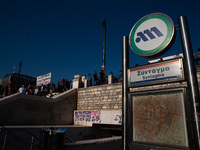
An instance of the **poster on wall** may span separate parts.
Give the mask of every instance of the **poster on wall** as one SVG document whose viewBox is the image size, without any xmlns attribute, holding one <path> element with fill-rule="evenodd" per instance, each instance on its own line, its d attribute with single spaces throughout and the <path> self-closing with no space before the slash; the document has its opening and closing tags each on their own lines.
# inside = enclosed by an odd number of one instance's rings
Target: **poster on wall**
<svg viewBox="0 0 200 150">
<path fill-rule="evenodd" d="M 188 147 L 188 137 L 187 132 L 186 121 L 184 101 L 184 96 L 185 92 L 184 88 L 177 88 L 179 89 L 174 89 L 162 90 L 150 92 L 143 92 L 131 95 L 132 102 L 133 124 L 133 142 L 141 142 L 155 144 L 161 144 L 168 145 L 181 146 Z"/>
<path fill-rule="evenodd" d="M 75 110 L 74 113 L 74 123 L 75 125 L 92 126 L 93 123 L 104 124 L 114 124 L 121 125 L 122 123 L 122 114 L 121 110 Z"/>
</svg>

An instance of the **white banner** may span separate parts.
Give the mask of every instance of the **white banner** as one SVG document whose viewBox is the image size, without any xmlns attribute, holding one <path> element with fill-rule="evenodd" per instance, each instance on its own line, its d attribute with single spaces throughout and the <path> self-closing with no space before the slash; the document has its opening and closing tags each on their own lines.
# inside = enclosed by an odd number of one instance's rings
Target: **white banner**
<svg viewBox="0 0 200 150">
<path fill-rule="evenodd" d="M 51 82 L 51 71 L 50 73 L 40 76 L 37 77 L 37 86 L 39 86 L 43 85 L 48 84 Z"/>
<path fill-rule="evenodd" d="M 122 114 L 121 110 L 75 110 L 74 113 L 74 125 L 91 126 L 92 126 L 93 123 L 104 124 L 120 124 L 118 125 L 122 124 Z"/>
</svg>

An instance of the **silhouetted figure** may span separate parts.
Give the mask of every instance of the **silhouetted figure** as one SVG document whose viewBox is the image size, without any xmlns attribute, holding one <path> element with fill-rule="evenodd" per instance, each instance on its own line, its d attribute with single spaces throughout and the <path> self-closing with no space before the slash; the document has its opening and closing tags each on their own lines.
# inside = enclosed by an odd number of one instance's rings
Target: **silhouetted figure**
<svg viewBox="0 0 200 150">
<path fill-rule="evenodd" d="M 52 97 L 52 93 L 54 92 L 54 87 L 53 82 L 50 82 L 49 86 L 49 90 L 50 98 Z"/>
<path fill-rule="evenodd" d="M 105 75 L 102 69 L 100 73 L 99 72 L 100 85 L 104 84 L 105 82 Z"/>
<path fill-rule="evenodd" d="M 66 88 L 68 91 L 70 88 L 70 83 L 67 79 L 65 80 Z"/>
<path fill-rule="evenodd" d="M 88 88 L 90 86 L 92 86 L 92 78 L 90 73 L 87 79 L 88 84 Z"/>
<path fill-rule="evenodd" d="M 196 64 L 199 65 L 198 61 L 200 60 L 200 47 L 197 51 L 197 58 L 195 60 Z"/>
<path fill-rule="evenodd" d="M 13 84 L 11 80 L 8 84 L 8 95 L 12 95 L 13 93 Z"/>
<path fill-rule="evenodd" d="M 62 81 L 60 79 L 57 84 L 57 92 L 61 93 L 62 91 Z"/>
<path fill-rule="evenodd" d="M 94 81 L 94 85 L 98 85 L 99 83 L 99 81 L 98 76 L 96 70 L 95 73 L 93 75 Z"/>
</svg>

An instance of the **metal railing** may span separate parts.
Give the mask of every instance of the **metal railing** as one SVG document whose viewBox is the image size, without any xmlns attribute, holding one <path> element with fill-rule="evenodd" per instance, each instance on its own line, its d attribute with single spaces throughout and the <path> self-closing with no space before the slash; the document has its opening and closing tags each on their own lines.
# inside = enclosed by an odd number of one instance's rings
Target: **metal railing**
<svg viewBox="0 0 200 150">
<path fill-rule="evenodd" d="M 12 129 L 8 129 L 5 127 L 1 125 L 0 125 L 5 132 L 5 134 L 3 144 L 2 150 L 5 150 L 7 141 L 8 133 L 11 134 L 25 143 L 30 145 L 30 150 L 33 150 L 33 147 L 35 139 L 38 139 L 36 140 L 40 141 L 40 139 L 27 130 L 25 129 L 21 131 L 23 131 L 27 133 L 31 136 L 31 142 L 28 141 L 14 132 L 13 131 Z"/>
</svg>

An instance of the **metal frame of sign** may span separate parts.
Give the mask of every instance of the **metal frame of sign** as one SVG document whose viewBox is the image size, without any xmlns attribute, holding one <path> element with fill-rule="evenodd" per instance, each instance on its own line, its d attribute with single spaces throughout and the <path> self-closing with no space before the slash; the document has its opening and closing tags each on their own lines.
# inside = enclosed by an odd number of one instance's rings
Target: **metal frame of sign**
<svg viewBox="0 0 200 150">
<path fill-rule="evenodd" d="M 129 147 L 132 149 L 136 148 L 157 149 L 164 149 L 168 148 L 173 149 L 189 149 L 189 145 L 191 145 L 190 140 L 192 136 L 189 125 L 190 119 L 187 112 L 189 108 L 186 104 L 186 88 L 172 88 L 168 89 L 155 90 L 147 91 L 143 91 L 131 93 L 128 94 L 128 102 L 131 106 L 129 111 L 132 115 L 127 118 L 129 120 L 128 123 L 130 125 L 128 130 L 129 143 Z M 144 110 L 138 110 L 140 109 L 146 109 Z"/>
<path fill-rule="evenodd" d="M 183 63 L 183 59 L 181 58 L 176 58 L 174 59 L 168 60 L 154 63 L 131 68 L 128 69 L 128 86 L 131 87 L 135 87 L 147 85 L 153 85 L 157 84 L 173 82 L 177 82 L 185 80 Z M 177 70 L 175 71 L 170 70 L 170 65 L 173 70 Z"/>
</svg>

